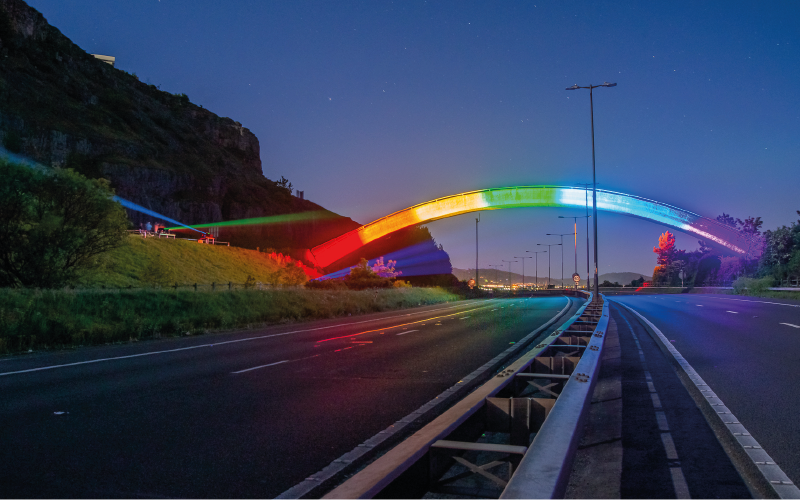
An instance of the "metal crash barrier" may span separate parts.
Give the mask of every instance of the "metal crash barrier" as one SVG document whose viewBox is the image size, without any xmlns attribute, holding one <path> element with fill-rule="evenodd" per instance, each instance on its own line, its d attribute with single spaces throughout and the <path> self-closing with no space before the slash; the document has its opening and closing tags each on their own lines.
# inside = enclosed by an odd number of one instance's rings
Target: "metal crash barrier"
<svg viewBox="0 0 800 500">
<path fill-rule="evenodd" d="M 420 498 L 428 493 L 489 498 L 550 498 L 563 496 L 598 371 L 608 319 L 608 307 L 602 296 L 595 299 L 592 295 L 579 311 L 544 340 L 451 408 L 327 494 L 324 498 Z"/>
</svg>

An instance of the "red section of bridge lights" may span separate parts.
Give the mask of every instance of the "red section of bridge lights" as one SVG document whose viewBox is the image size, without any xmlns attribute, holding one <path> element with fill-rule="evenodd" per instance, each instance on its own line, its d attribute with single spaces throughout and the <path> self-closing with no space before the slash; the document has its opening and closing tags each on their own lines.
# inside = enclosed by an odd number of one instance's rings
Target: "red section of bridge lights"
<svg viewBox="0 0 800 500">
<path fill-rule="evenodd" d="M 364 245 L 360 236 L 356 230 L 343 235 L 339 238 L 330 241 L 329 244 L 323 244 L 321 248 L 316 248 L 314 254 L 315 261 L 319 266 L 324 268 L 360 248 Z"/>
</svg>

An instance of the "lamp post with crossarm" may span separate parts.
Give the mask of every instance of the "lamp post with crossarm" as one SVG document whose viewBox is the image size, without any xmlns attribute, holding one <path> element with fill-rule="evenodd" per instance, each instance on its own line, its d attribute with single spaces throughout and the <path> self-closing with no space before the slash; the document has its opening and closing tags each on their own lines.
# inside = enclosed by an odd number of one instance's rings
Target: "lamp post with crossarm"
<svg viewBox="0 0 800 500">
<path fill-rule="evenodd" d="M 507 281 L 510 281 L 510 263 L 516 262 L 518 261 L 501 260 L 504 262 L 508 263 L 509 268 L 508 273 L 509 273 Z M 509 285 L 509 289 L 513 288 L 512 287 L 510 282 Z"/>
<path fill-rule="evenodd" d="M 564 286 L 563 265 L 563 236 L 567 235 L 571 235 L 573 233 L 569 233 L 555 234 L 547 233 L 547 235 L 560 236 L 561 240 L 562 252 L 561 266 L 562 270 L 561 283 L 562 287 Z"/>
<path fill-rule="evenodd" d="M 598 264 L 597 219 L 596 177 L 595 160 L 595 145 L 593 119 L 593 96 L 592 92 L 594 88 L 603 87 L 613 87 L 618 84 L 606 82 L 599 85 L 579 86 L 576 84 L 571 87 L 566 88 L 566 90 L 586 89 L 590 89 L 590 113 L 592 141 L 593 195 L 593 209 L 594 243 L 594 255 L 595 271 L 594 269 L 595 281 L 594 285 L 595 291 L 595 298 L 599 298 L 598 271 Z"/>
<path fill-rule="evenodd" d="M 551 247 L 554 246 L 559 246 L 562 244 L 537 244 L 537 246 L 548 246 L 548 274 L 547 289 L 549 289 L 551 279 L 550 278 L 550 263 Z"/>
<path fill-rule="evenodd" d="M 558 218 L 573 218 L 574 220 L 575 249 L 575 272 L 577 275 L 577 218 L 587 218 L 587 279 L 588 281 L 589 272 L 588 251 L 589 253 L 588 232 L 588 219 L 592 216 L 587 215 L 585 216 L 558 216 Z M 578 284 L 576 281 L 576 291 Z M 588 284 L 587 280 L 587 289 L 588 291 Z"/>
<path fill-rule="evenodd" d="M 522 288 L 525 289 L 525 275 L 524 270 L 525 264 L 524 266 L 525 259 L 529 258 L 533 258 L 532 256 L 528 256 L 518 257 L 516 256 L 513 258 L 518 259 L 522 259 L 522 277 L 523 279 Z"/>
<path fill-rule="evenodd" d="M 534 253 L 536 257 L 535 261 L 536 265 L 535 285 L 537 289 L 538 287 L 538 253 L 547 253 L 547 251 L 526 251 L 526 253 Z"/>
</svg>

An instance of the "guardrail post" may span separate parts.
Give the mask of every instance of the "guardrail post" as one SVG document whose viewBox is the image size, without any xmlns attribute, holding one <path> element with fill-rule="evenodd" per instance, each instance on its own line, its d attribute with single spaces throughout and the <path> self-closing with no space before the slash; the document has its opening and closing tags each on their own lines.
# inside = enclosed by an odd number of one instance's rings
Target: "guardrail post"
<svg viewBox="0 0 800 500">
<path fill-rule="evenodd" d="M 229 281 L 228 286 L 229 291 L 232 290 L 232 282 Z"/>
<path fill-rule="evenodd" d="M 198 288 L 198 284 L 196 283 L 192 286 L 194 286 L 194 291 L 197 292 Z"/>
<path fill-rule="evenodd" d="M 214 283 L 213 281 L 211 285 L 212 287 L 212 291 L 215 291 L 216 285 L 215 281 Z"/>
</svg>

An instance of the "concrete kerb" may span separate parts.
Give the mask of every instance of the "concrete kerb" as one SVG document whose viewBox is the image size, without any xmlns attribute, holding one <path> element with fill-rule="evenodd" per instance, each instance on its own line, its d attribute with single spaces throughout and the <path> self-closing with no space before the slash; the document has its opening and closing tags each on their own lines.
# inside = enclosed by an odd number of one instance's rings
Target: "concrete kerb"
<svg viewBox="0 0 800 500">
<path fill-rule="evenodd" d="M 408 436 L 423 424 L 442 412 L 449 406 L 492 377 L 496 371 L 516 356 L 544 331 L 565 315 L 572 303 L 567 296 L 567 303 L 563 309 L 546 323 L 503 352 L 421 407 L 407 415 L 332 462 L 324 468 L 276 497 L 280 499 L 301 498 L 318 498 L 336 484 Z"/>
<path fill-rule="evenodd" d="M 573 373 L 560 395 L 550 414 L 545 421 L 511 479 L 500 497 L 504 499 L 519 498 L 563 498 L 567 486 L 575 455 L 581 436 L 599 370 L 603 347 L 609 319 L 608 312 L 608 302 L 604 301 L 602 314 L 592 334 L 591 339 Z"/>
<path fill-rule="evenodd" d="M 706 420 L 749 489 L 754 498 L 800 498 L 800 491 L 782 470 L 710 388 L 688 362 L 656 326 L 638 312 L 625 304 L 617 301 L 636 317 L 674 367 L 681 381 L 703 414 Z"/>
</svg>

